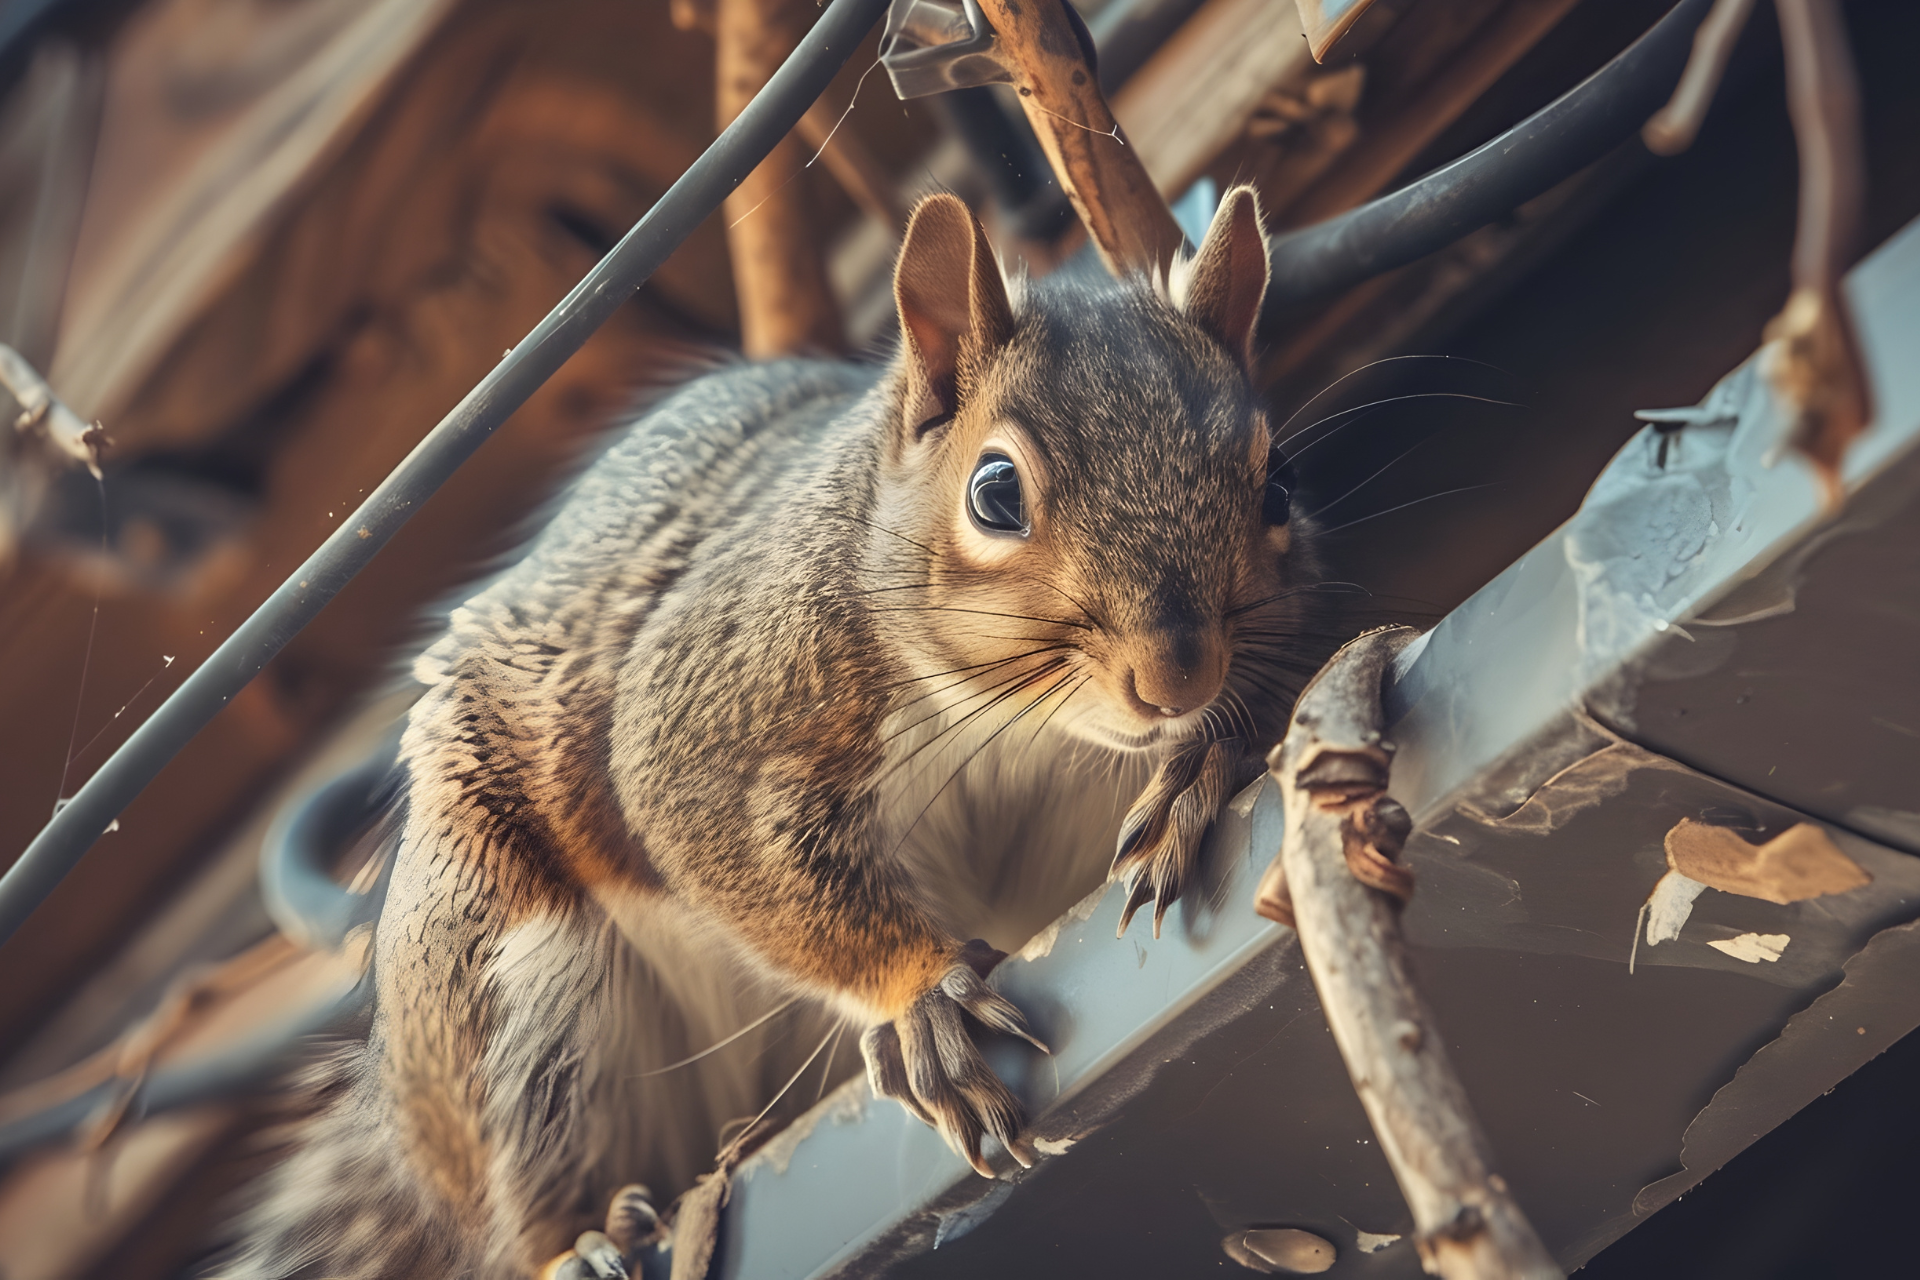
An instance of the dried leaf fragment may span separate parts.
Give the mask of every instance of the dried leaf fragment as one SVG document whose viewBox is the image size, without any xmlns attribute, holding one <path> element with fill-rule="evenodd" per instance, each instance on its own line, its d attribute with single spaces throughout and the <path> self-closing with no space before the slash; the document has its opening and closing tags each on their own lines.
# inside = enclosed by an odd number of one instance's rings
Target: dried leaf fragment
<svg viewBox="0 0 1920 1280">
<path fill-rule="evenodd" d="M 1764 961 L 1770 963 L 1777 962 L 1791 940 L 1789 934 L 1759 934 L 1748 932 L 1731 939 L 1709 940 L 1709 946 L 1733 958 L 1752 964 Z"/>
<path fill-rule="evenodd" d="M 1768 324 L 1764 337 L 1773 346 L 1766 368 L 1772 383 L 1799 415 L 1793 434 L 1793 446 L 1812 463 L 1829 507 L 1837 507 L 1844 497 L 1841 470 L 1848 444 L 1867 429 L 1871 408 L 1868 381 L 1843 303 L 1838 292 L 1801 288 L 1795 290 L 1782 311 Z"/>
<path fill-rule="evenodd" d="M 1732 830 L 1682 818 L 1667 834 L 1664 841 L 1669 867 L 1692 880 L 1720 890 L 1782 905 L 1864 887 L 1872 877 L 1840 850 L 1822 828 L 1810 823 L 1798 823 L 1760 846 L 1749 844 Z"/>
</svg>

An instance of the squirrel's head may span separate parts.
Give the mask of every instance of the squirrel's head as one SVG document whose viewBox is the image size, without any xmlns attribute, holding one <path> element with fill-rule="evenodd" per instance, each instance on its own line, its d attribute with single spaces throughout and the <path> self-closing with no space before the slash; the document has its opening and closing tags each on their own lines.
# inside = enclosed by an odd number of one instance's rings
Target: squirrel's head
<svg viewBox="0 0 1920 1280">
<path fill-rule="evenodd" d="M 1201 246 L 1160 289 L 1141 279 L 1097 288 L 1049 279 L 1009 290 L 981 226 L 958 198 L 934 195 L 914 211 L 895 277 L 902 341 L 874 552 L 888 572 L 872 585 L 925 680 L 958 673 L 947 686 L 1004 711 L 1030 709 L 1105 745 L 1130 750 L 1189 736 L 1211 715 L 1228 735 L 1253 732 L 1249 702 L 1272 703 L 1287 683 L 1294 596 L 1304 574 L 1289 498 L 1293 482 L 1249 379 L 1254 330 L 1268 280 L 1267 246 L 1251 188 L 1229 190 Z"/>
</svg>

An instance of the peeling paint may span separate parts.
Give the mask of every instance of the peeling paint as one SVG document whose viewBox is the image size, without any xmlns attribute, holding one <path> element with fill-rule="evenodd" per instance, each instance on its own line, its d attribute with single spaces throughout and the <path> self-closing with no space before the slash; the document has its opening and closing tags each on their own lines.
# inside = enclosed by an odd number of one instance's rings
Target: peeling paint
<svg viewBox="0 0 1920 1280">
<path fill-rule="evenodd" d="M 1681 1171 L 1643 1187 L 1632 1203 L 1634 1222 L 1664 1207 L 1799 1110 L 1920 1025 L 1920 921 L 1881 930 L 1846 963 L 1843 982 L 1788 1020 L 1780 1035 L 1749 1058 L 1688 1125 L 1682 1140 Z"/>
<path fill-rule="evenodd" d="M 964 1236 L 987 1220 L 1011 1196 L 1015 1184 L 1009 1181 L 996 1181 L 982 1196 L 970 1203 L 950 1211 L 941 1213 L 933 1242 L 934 1249 Z"/>
<path fill-rule="evenodd" d="M 1646 942 L 1650 946 L 1677 939 L 1690 916 L 1694 902 L 1708 886 L 1676 870 L 1670 870 L 1657 883 L 1647 902 Z"/>
<path fill-rule="evenodd" d="M 770 1169 L 775 1175 L 786 1175 L 795 1151 L 815 1130 L 823 1118 L 835 1124 L 858 1123 L 864 1119 L 872 1095 L 863 1072 L 847 1080 L 825 1099 L 799 1116 L 750 1156 L 741 1166 L 741 1174 L 748 1176 L 762 1168 Z"/>
<path fill-rule="evenodd" d="M 1628 742 L 1606 739 L 1590 724 L 1578 726 L 1588 732 L 1573 734 L 1575 749 L 1584 748 L 1590 738 L 1598 741 L 1597 749 L 1583 751 L 1557 771 L 1527 788 L 1525 799 L 1505 815 L 1489 811 L 1483 803 L 1465 802 L 1459 806 L 1462 815 L 1488 826 L 1546 836 L 1563 827 L 1576 816 L 1624 792 L 1633 773 L 1647 769 L 1686 772 L 1685 767 Z M 1541 744 L 1529 743 L 1525 756 L 1538 756 Z"/>
<path fill-rule="evenodd" d="M 1642 411 L 1643 420 L 1664 424 L 1638 434 L 1604 470 L 1566 531 L 1561 550 L 1578 589 L 1577 642 L 1581 683 L 1593 689 L 1589 702 L 1614 723 L 1632 732 L 1635 687 L 1643 674 L 1620 666 L 1652 637 L 1670 629 L 1722 581 L 1728 563 L 1745 555 L 1755 533 L 1751 516 L 1758 494 L 1751 473 L 1790 425 L 1750 360 L 1717 384 L 1700 407 L 1683 410 Z M 1684 656 L 1665 655 L 1704 673 L 1727 658 L 1732 646 L 1718 643 Z M 1778 597 L 1765 601 L 1765 612 L 1791 608 L 1791 582 L 1783 605 Z"/>
<path fill-rule="evenodd" d="M 1759 934 L 1748 932 L 1731 939 L 1710 940 L 1707 945 L 1733 958 L 1750 963 L 1767 962 L 1777 962 L 1791 940 L 1788 934 Z"/>
<path fill-rule="evenodd" d="M 1683 817 L 1667 833 L 1663 842 L 1670 870 L 1659 880 L 1641 910 L 1646 944 L 1650 947 L 1678 939 L 1700 895 L 1709 888 L 1783 905 L 1861 888 L 1871 883 L 1873 877 L 1843 852 L 1820 826 L 1801 821 L 1762 845 L 1751 845 L 1733 830 Z M 1709 941 L 1709 946 L 1747 963 L 1777 962 L 1789 941 L 1789 935 L 1747 933 L 1730 940 Z M 1629 960 L 1630 974 L 1637 959 L 1640 931 L 1639 922 Z"/>
<path fill-rule="evenodd" d="M 1105 884 L 1082 899 L 1028 941 L 1012 958 L 1026 962 L 1037 961 L 1049 955 L 1065 929 L 1088 920 L 1098 909 L 1110 886 Z"/>
</svg>

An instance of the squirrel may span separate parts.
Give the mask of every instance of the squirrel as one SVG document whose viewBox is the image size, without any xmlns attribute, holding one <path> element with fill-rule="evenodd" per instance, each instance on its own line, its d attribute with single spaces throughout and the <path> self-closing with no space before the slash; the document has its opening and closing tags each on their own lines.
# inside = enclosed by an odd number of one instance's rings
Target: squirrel
<svg viewBox="0 0 1920 1280">
<path fill-rule="evenodd" d="M 1108 876 L 1128 887 L 1125 920 L 1151 904 L 1153 932 L 1191 878 L 1208 824 L 1282 733 L 1300 680 L 1315 561 L 1290 502 L 1293 480 L 1249 376 L 1269 254 L 1253 190 L 1227 192 L 1201 245 L 1159 280 L 1008 279 L 968 207 L 950 194 L 927 197 L 913 212 L 894 274 L 900 348 L 886 366 L 799 360 L 732 366 L 694 381 L 635 422 L 581 476 L 521 557 L 456 609 L 414 669 L 425 688 L 403 731 L 390 887 L 373 935 L 371 1030 L 312 1069 L 311 1100 L 213 1274 L 238 1278 L 625 1274 L 615 1262 L 565 1252 L 609 1198 L 616 1254 L 652 1217 L 636 1179 L 683 1187 L 710 1161 L 721 1122 L 756 1110 L 796 1061 L 791 1032 L 856 1026 L 872 1092 L 896 1099 L 989 1177 L 985 1138 L 1031 1165 L 1020 1105 L 984 1062 L 966 1023 L 1034 1038 L 982 972 Z M 743 1028 L 764 1054 L 697 1053 Z M 786 1033 L 755 1024 L 785 1009 Z"/>
</svg>

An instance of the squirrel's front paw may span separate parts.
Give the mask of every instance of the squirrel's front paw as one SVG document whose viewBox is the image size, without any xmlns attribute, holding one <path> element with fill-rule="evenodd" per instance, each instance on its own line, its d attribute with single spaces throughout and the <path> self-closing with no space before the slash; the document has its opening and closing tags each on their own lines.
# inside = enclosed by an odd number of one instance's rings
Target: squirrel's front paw
<svg viewBox="0 0 1920 1280">
<path fill-rule="evenodd" d="M 1157 939 L 1165 913 L 1186 886 L 1197 864 L 1204 834 L 1228 797 L 1236 754 L 1233 744 L 1201 741 L 1179 749 L 1161 765 L 1123 823 L 1109 879 L 1122 881 L 1129 893 L 1117 934 L 1124 935 L 1137 908 L 1154 901 L 1153 932 Z"/>
<path fill-rule="evenodd" d="M 605 1231 L 586 1231 L 577 1238 L 574 1247 L 551 1260 L 539 1271 L 540 1280 L 627 1280 L 639 1271 L 635 1264 L 641 1250 L 658 1240 L 663 1231 L 648 1188 L 642 1184 L 628 1184 L 615 1193 L 610 1202 Z"/>
<path fill-rule="evenodd" d="M 966 945 L 956 963 L 898 1019 L 870 1028 L 860 1040 L 874 1094 L 893 1098 L 930 1125 L 983 1176 L 994 1176 L 980 1151 L 983 1133 L 992 1133 L 1024 1168 L 1033 1165 L 1033 1152 L 1020 1134 L 1024 1122 L 1020 1106 L 1003 1083 L 994 1075 L 967 1034 L 960 1015 L 963 1009 L 990 1027 L 1022 1037 L 1045 1052 L 1047 1047 L 1029 1033 L 1019 1010 L 982 980 L 1003 955 L 977 940 Z"/>
<path fill-rule="evenodd" d="M 549 1261 L 540 1271 L 538 1280 L 629 1280 L 630 1274 L 626 1258 L 603 1232 L 589 1231 L 580 1235 L 573 1248 Z"/>
</svg>

